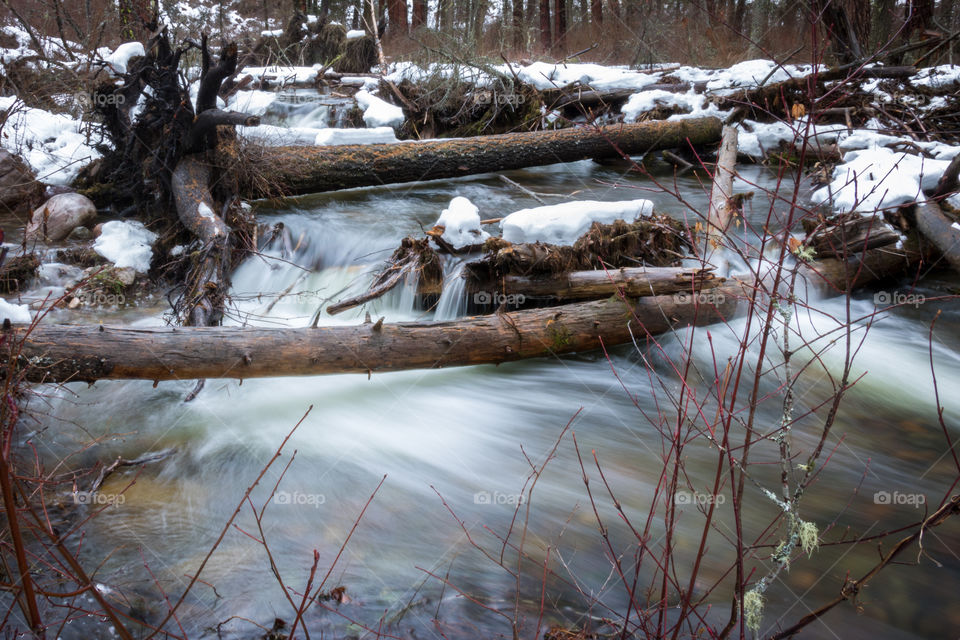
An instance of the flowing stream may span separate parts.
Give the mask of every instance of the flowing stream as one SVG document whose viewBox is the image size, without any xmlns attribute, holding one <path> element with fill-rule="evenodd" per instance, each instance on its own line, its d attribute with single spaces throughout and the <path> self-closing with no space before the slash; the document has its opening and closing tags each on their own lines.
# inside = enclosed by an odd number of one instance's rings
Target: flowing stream
<svg viewBox="0 0 960 640">
<path fill-rule="evenodd" d="M 677 422 L 668 398 L 681 388 L 668 358 L 679 360 L 690 333 L 661 336 L 659 347 L 641 342 L 608 351 L 487 366 L 374 374 L 208 382 L 195 401 L 182 402 L 195 382 L 108 381 L 47 390 L 32 402 L 46 428 L 26 435 L 49 468 L 63 458 L 70 469 L 171 448 L 175 452 L 160 462 L 111 475 L 100 494 L 121 497 L 89 523 L 82 555 L 112 598 L 123 596 L 133 615 L 156 622 L 166 610 L 145 563 L 168 594 L 179 595 L 251 485 L 299 420 L 313 407 L 250 497 L 257 510 L 267 502 L 260 529 L 246 503 L 179 612 L 179 622 L 191 637 L 216 637 L 215 625 L 235 615 L 269 627 L 275 617 L 294 618 L 259 539 L 263 536 L 290 596 L 298 603 L 317 551 L 316 588 L 333 565 L 323 591 L 344 585 L 349 601 L 312 607 L 305 617 L 312 634 L 353 638 L 365 633 L 358 623 L 405 638 L 512 636 L 505 618 L 478 605 L 463 594 L 510 615 L 517 607 L 525 621 L 520 637 L 532 638 L 538 616 L 544 562 L 562 578 L 547 579 L 545 625 L 572 625 L 626 611 L 627 594 L 599 532 L 590 494 L 609 533 L 611 546 L 628 568 L 636 542 L 606 493 L 592 457 L 594 452 L 625 514 L 641 529 L 662 470 L 663 438 L 647 417 L 665 412 L 667 426 Z M 960 437 L 960 312 L 956 304 L 929 301 L 880 315 L 867 332 L 859 323 L 852 379 L 864 375 L 847 394 L 827 445 L 830 459 L 802 500 L 802 516 L 827 531 L 824 540 L 875 534 L 915 522 L 934 509 L 954 476 L 932 394 L 931 352 L 950 437 Z M 402 237 L 430 228 L 452 196 L 468 196 L 486 219 L 538 203 L 491 175 L 454 180 L 354 190 L 300 198 L 287 209 L 258 208 L 262 221 L 283 222 L 287 233 L 262 256 L 249 258 L 235 273 L 231 325 L 308 326 L 321 303 L 361 292 Z M 913 547 L 893 566 L 881 573 L 854 605 L 846 602 L 810 628 L 810 637 L 945 638 L 960 626 L 956 521 L 927 533 L 924 557 Z M 823 546 L 809 559 L 802 556 L 768 588 L 763 631 L 790 624 L 839 593 L 845 575 L 859 576 L 877 562 L 876 542 L 857 546 Z M 511 172 L 508 177 L 556 202 L 574 199 L 653 199 L 659 211 L 689 217 L 683 205 L 644 177 L 588 162 Z M 834 331 L 794 357 L 805 362 L 815 350 L 821 362 L 800 376 L 793 441 L 798 463 L 815 446 L 831 389 L 843 366 L 843 334 Z M 736 353 L 746 319 L 694 331 L 688 384 L 699 399 L 708 395 L 714 369 Z M 321 313 L 321 324 L 360 323 L 366 314 L 392 321 L 434 319 L 434 313 L 415 310 L 409 286 L 335 317 Z M 728 500 L 719 507 L 696 589 L 705 589 L 729 567 L 733 509 Z M 806 338 L 834 330 L 847 314 L 846 300 L 819 294 L 814 311 L 796 313 L 791 322 Z M 683 506 L 674 538 L 682 582 L 699 545 L 703 517 L 692 504 Z M 701 438 L 684 450 L 684 470 L 695 487 L 712 484 L 717 452 Z M 755 486 L 747 484 L 743 525 L 751 541 L 772 520 L 777 509 Z M 754 478 L 777 491 L 776 444 L 757 445 Z M 463 289 L 453 265 L 437 317 L 451 318 L 463 313 Z M 89 314 L 106 322 L 161 324 L 162 303 L 133 312 Z M 708 194 L 700 179 L 688 174 L 676 183 L 690 204 L 705 210 Z M 781 397 L 759 403 L 756 424 L 766 431 L 780 424 Z M 933 298 L 960 284 L 954 276 L 933 275 L 916 293 Z M 533 465 L 542 465 L 556 444 L 555 455 L 538 479 L 530 502 L 515 508 Z M 849 302 L 852 317 L 871 315 L 877 290 L 867 288 Z M 260 637 L 263 632 L 237 618 L 221 628 L 222 637 Z M 721 628 L 729 614 L 730 590 L 719 588 L 710 619 Z M 747 207 L 746 222 L 760 226 L 767 216 L 768 200 L 759 193 Z M 500 550 L 512 522 L 511 546 L 523 543 L 530 560 L 515 579 L 516 553 Z M 924 494 L 928 504 L 883 504 L 874 493 Z M 747 180 L 771 188 L 776 178 L 762 168 L 743 168 Z M 560 437 L 569 422 L 591 481 L 588 493 L 570 432 Z M 662 545 L 662 506 L 652 530 L 651 546 Z M 75 637 L 90 637 L 82 619 L 72 623 Z M 654 567 L 648 560 L 641 571 L 641 586 Z M 930 321 L 940 311 L 931 348 Z M 354 524 L 384 477 L 356 529 Z M 775 380 L 760 391 L 777 394 Z"/>
</svg>

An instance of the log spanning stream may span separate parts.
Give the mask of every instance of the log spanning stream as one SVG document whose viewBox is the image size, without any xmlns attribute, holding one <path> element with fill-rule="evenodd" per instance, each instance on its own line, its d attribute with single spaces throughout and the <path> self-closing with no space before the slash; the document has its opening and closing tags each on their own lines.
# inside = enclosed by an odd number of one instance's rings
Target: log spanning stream
<svg viewBox="0 0 960 640">
<path fill-rule="evenodd" d="M 443 370 L 247 380 L 209 380 L 195 401 L 183 403 L 194 381 L 104 381 L 45 390 L 42 429 L 28 435 L 48 466 L 97 438 L 101 441 L 68 461 L 72 467 L 173 448 L 174 454 L 141 470 L 110 475 L 98 495 L 116 502 L 90 523 L 83 554 L 101 582 L 121 586 L 147 619 L 161 619 L 165 607 L 143 565 L 145 560 L 167 592 L 178 594 L 258 473 L 310 405 L 314 407 L 262 484 L 274 486 L 284 465 L 297 453 L 265 515 L 264 528 L 274 559 L 289 585 L 299 590 L 305 584 L 315 548 L 324 574 L 374 488 L 387 476 L 326 585 L 344 586 L 350 599 L 339 611 L 374 628 L 385 611 L 389 634 L 434 638 L 436 613 L 449 637 L 510 637 L 509 627 L 424 571 L 440 576 L 494 608 L 513 610 L 517 580 L 472 548 L 441 496 L 477 542 L 498 558 L 501 544 L 484 529 L 506 533 L 532 460 L 541 465 L 569 420 L 585 458 L 594 450 L 625 511 L 641 523 L 659 477 L 662 438 L 642 414 L 655 415 L 666 391 L 651 377 L 634 345 L 599 353 Z M 804 500 L 805 518 L 867 534 L 916 522 L 925 508 L 874 501 L 875 492 L 926 493 L 935 501 L 948 483 L 949 466 L 935 464 L 944 452 L 943 436 L 936 423 L 927 338 L 936 302 L 884 314 L 871 328 L 856 360 L 853 377 L 868 372 L 847 396 L 834 429 L 843 441 Z M 537 203 L 492 176 L 305 196 L 290 209 L 258 212 L 265 220 L 284 223 L 290 235 L 272 246 L 269 257 L 249 259 L 234 276 L 235 311 L 229 323 L 267 327 L 308 325 L 322 298 L 339 299 L 364 290 L 371 270 L 407 235 L 421 235 L 455 194 L 469 197 L 487 218 Z M 568 433 L 535 488 L 526 546 L 532 558 L 569 578 L 547 584 L 554 614 L 548 624 L 578 621 L 587 606 L 572 581 L 616 612 L 625 611 L 627 598 L 611 571 Z M 941 570 L 926 560 L 916 567 L 892 567 L 870 586 L 862 617 L 849 604 L 830 613 L 825 622 L 838 637 L 939 638 L 960 626 L 954 595 L 960 590 L 960 560 L 938 554 Z M 178 619 L 192 637 L 234 615 L 269 625 L 275 616 L 290 618 L 262 547 L 234 528 L 203 572 L 204 585 L 196 585 Z M 859 575 L 876 561 L 866 552 L 851 567 L 844 547 L 823 547 L 811 560 L 801 559 L 768 590 L 765 629 L 781 620 L 786 625 L 838 593 L 846 568 Z M 537 192 L 606 200 L 651 197 L 662 212 L 683 216 L 683 208 L 669 195 L 602 186 L 599 180 L 651 188 L 644 180 L 588 161 L 513 172 L 507 175 Z M 933 347 L 945 416 L 956 438 L 960 409 L 960 312 L 944 304 Z M 706 375 L 736 351 L 745 319 L 708 328 L 697 329 L 693 361 Z M 397 289 L 368 308 L 375 321 L 453 319 L 464 307 L 451 286 L 439 306 L 444 319 L 414 311 L 410 292 Z M 642 354 L 670 392 L 680 389 L 667 356 L 680 359 L 686 331 L 660 337 L 662 351 L 641 341 Z M 830 331 L 845 312 L 842 298 L 817 300 L 821 314 L 801 313 L 793 321 L 806 336 Z M 343 617 L 316 607 L 306 616 L 312 636 L 341 637 L 361 632 Z M 716 451 L 699 441 L 685 450 L 687 474 L 700 486 L 712 481 Z M 798 383 L 798 412 L 813 410 L 831 391 L 822 369 L 813 368 Z M 635 542 L 600 489 L 594 493 L 615 549 L 630 557 Z M 525 566 L 519 606 L 532 630 L 539 608 L 541 567 Z M 688 504 L 675 540 L 682 558 L 695 554 L 702 518 Z M 115 315 L 86 312 L 90 319 L 159 327 L 160 306 Z M 743 526 L 759 530 L 773 517 L 772 505 L 749 489 Z M 705 581 L 715 580 L 730 564 L 719 538 L 703 560 Z M 686 177 L 678 185 L 696 206 L 705 207 L 708 196 L 698 179 Z M 877 290 L 864 290 L 851 301 L 854 317 L 872 313 Z M 322 324 L 357 324 L 365 315 L 359 307 L 335 317 L 321 315 Z M 236 620 L 224 628 L 224 637 L 254 637 L 257 629 Z M 750 223 L 762 224 L 768 205 L 759 195 L 745 213 Z M 779 422 L 779 402 L 761 403 L 759 425 Z M 841 348 L 824 352 L 821 362 L 836 377 L 842 365 Z M 722 626 L 731 594 L 717 592 L 716 623 Z M 64 638 L 88 638 L 82 618 L 64 629 Z M 760 169 L 744 169 L 749 179 L 771 187 L 773 178 Z M 732 508 L 718 504 L 719 529 L 732 526 Z M 814 437 L 797 427 L 794 446 L 810 450 Z M 257 532 L 247 509 L 236 522 L 246 532 Z M 687 381 L 701 397 L 708 388 L 693 371 Z M 758 477 L 774 486 L 776 471 L 760 468 Z M 257 506 L 265 499 L 267 486 L 252 494 Z M 833 637 L 821 626 L 814 637 Z"/>
</svg>

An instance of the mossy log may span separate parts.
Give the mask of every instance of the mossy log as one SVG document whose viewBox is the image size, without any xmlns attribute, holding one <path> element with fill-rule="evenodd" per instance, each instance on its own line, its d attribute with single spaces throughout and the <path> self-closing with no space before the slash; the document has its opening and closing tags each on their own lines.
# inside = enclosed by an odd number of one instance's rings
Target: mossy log
<svg viewBox="0 0 960 640">
<path fill-rule="evenodd" d="M 448 178 L 588 159 L 642 154 L 652 150 L 711 144 L 720 140 L 721 124 L 717 118 L 709 117 L 671 121 L 656 121 L 600 127 L 581 127 L 552 131 L 526 132 L 398 144 L 347 145 L 332 147 L 289 146 L 260 148 L 246 154 L 249 165 L 240 187 L 243 196 L 252 198 L 304 194 L 360 187 Z"/>
</svg>

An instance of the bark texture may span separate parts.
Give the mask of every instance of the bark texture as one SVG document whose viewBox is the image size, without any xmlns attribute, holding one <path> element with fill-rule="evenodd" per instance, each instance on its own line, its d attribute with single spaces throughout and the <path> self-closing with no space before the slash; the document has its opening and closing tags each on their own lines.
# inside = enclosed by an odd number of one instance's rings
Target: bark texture
<svg viewBox="0 0 960 640">
<path fill-rule="evenodd" d="M 624 154 L 637 155 L 653 150 L 714 143 L 720 139 L 721 123 L 716 117 L 673 121 L 657 121 L 592 128 L 582 127 L 551 131 L 514 133 L 449 140 L 432 140 L 407 144 L 346 145 L 333 147 L 277 147 L 258 149 L 258 155 L 249 157 L 251 169 L 241 183 L 242 195 L 250 197 L 295 195 L 358 187 L 439 179 L 595 158 L 614 157 Z"/>
<path fill-rule="evenodd" d="M 365 323 L 360 325 L 288 329 L 263 329 L 208 327 L 145 329 L 141 328 L 38 325 L 28 334 L 22 325 L 8 330 L 16 335 L 6 345 L 22 343 L 16 354 L 19 365 L 28 367 L 26 379 L 38 382 L 94 381 L 101 379 L 133 379 L 162 380 L 208 378 L 247 378 L 347 373 L 363 373 L 497 363 L 588 350 L 625 343 L 687 324 L 710 324 L 734 316 L 742 287 L 736 282 L 711 290 L 716 305 L 698 303 L 690 296 L 653 296 L 627 300 L 609 299 L 513 313 L 494 314 L 441 323 Z"/>
</svg>

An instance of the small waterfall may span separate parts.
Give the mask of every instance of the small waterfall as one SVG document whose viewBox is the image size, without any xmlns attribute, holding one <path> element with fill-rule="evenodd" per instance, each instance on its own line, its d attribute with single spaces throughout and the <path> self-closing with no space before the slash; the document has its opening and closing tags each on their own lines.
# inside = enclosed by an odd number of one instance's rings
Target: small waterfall
<svg viewBox="0 0 960 640">
<path fill-rule="evenodd" d="M 332 128 L 351 128 L 354 126 L 349 120 L 347 115 L 351 107 L 353 106 L 352 103 L 340 103 L 331 105 L 330 112 L 328 119 L 328 126 Z"/>
<path fill-rule="evenodd" d="M 438 321 L 452 320 L 465 315 L 467 309 L 466 288 L 466 280 L 463 276 L 465 261 L 460 258 L 452 258 L 444 263 L 444 283 L 441 295 L 437 303 L 434 319 Z"/>
<path fill-rule="evenodd" d="M 390 308 L 403 315 L 417 316 L 417 290 L 419 282 L 419 271 L 415 269 L 405 278 L 405 280 L 386 296 L 384 298 L 384 302 L 388 304 Z"/>
<path fill-rule="evenodd" d="M 353 98 L 334 96 L 314 90 L 301 89 L 291 93 L 280 93 L 275 101 L 271 103 L 262 117 L 262 124 L 293 128 L 317 129 L 332 128 L 349 128 L 353 126 L 347 117 L 347 113 L 355 104 Z"/>
</svg>

